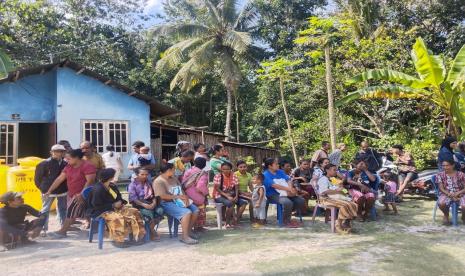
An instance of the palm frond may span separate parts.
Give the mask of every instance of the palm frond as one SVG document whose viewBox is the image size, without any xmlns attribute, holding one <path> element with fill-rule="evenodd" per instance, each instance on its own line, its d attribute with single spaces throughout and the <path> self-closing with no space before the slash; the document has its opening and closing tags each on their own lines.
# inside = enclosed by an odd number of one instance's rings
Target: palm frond
<svg viewBox="0 0 465 276">
<path fill-rule="evenodd" d="M 234 26 L 235 21 L 237 17 L 237 13 L 236 9 L 238 2 L 237 0 L 221 0 L 219 4 L 219 8 L 221 9 L 222 19 L 225 24 L 230 26 Z"/>
<path fill-rule="evenodd" d="M 157 62 L 156 67 L 157 70 L 168 69 L 174 68 L 185 60 L 189 51 L 199 45 L 203 42 L 203 38 L 193 38 L 191 39 L 187 39 L 179 42 L 173 45 L 166 50 L 163 54 L 162 58 Z"/>
<path fill-rule="evenodd" d="M 236 91 L 242 78 L 240 69 L 234 61 L 232 57 L 225 51 L 223 51 L 220 55 L 219 59 L 218 59 L 220 71 L 221 73 L 221 78 L 224 86 L 233 91 Z"/>
<path fill-rule="evenodd" d="M 428 91 L 421 89 L 417 89 L 406 86 L 400 85 L 394 85 L 389 84 L 385 85 L 382 85 L 366 87 L 353 92 L 344 97 L 336 102 L 336 107 L 341 106 L 357 99 L 419 99 L 427 97 L 430 93 Z"/>
<path fill-rule="evenodd" d="M 205 1 L 204 3 L 206 7 L 209 11 L 208 15 L 212 23 L 217 26 L 221 26 L 222 21 L 220 13 L 216 5 L 211 2 L 211 0 L 203 0 Z"/>
<path fill-rule="evenodd" d="M 194 50 L 189 54 L 190 59 L 184 64 L 173 79 L 170 85 L 170 89 L 173 90 L 177 85 L 183 91 L 188 91 L 192 88 L 194 84 L 198 83 L 198 80 L 202 77 L 209 67 L 212 67 L 215 59 L 214 53 L 216 44 L 216 39 L 214 38 L 205 42 Z"/>
<path fill-rule="evenodd" d="M 233 24 L 235 30 L 245 30 L 249 28 L 251 24 L 257 21 L 259 14 L 254 4 L 249 1 L 248 1 L 241 10 L 237 16 L 236 22 Z"/>
<path fill-rule="evenodd" d="M 374 70 L 369 70 L 365 72 L 354 77 L 347 81 L 347 84 L 353 84 L 361 82 L 364 82 L 368 80 L 373 80 L 393 82 L 414 88 L 424 88 L 429 85 L 419 79 L 404 73 L 398 71 L 386 69 L 372 69 Z"/>
<path fill-rule="evenodd" d="M 236 52 L 240 54 L 242 54 L 246 52 L 251 44 L 252 44 L 252 39 L 250 34 L 246 32 L 239 32 L 231 30 L 230 30 L 225 33 L 223 40 L 223 45 L 227 46 L 231 48 Z"/>
<path fill-rule="evenodd" d="M 210 33 L 209 27 L 197 23 L 193 23 L 179 22 L 181 23 L 166 24 L 154 27 L 150 32 L 155 36 L 168 36 L 173 38 L 176 40 L 186 39 L 191 38 L 195 38 Z"/>
</svg>

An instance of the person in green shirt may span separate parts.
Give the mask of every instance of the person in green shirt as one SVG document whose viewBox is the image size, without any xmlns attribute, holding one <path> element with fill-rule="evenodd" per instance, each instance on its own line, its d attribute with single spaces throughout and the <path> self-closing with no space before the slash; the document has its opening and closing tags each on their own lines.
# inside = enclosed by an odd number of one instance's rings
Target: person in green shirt
<svg viewBox="0 0 465 276">
<path fill-rule="evenodd" d="M 235 173 L 239 183 L 239 195 L 240 197 L 249 201 L 249 208 L 252 208 L 252 205 L 250 205 L 252 196 L 251 191 L 253 191 L 252 179 L 252 175 L 247 171 L 247 165 L 245 161 L 241 160 L 239 160 L 236 164 L 238 170 Z M 246 205 L 244 205 L 239 208 L 238 207 L 237 215 L 239 221 L 242 216 L 243 212 L 245 211 Z"/>
<path fill-rule="evenodd" d="M 221 166 L 224 162 L 228 161 L 227 159 L 223 157 L 224 151 L 224 149 L 222 145 L 218 144 L 216 145 L 215 145 L 211 148 L 210 153 L 212 156 L 210 160 L 210 164 L 213 174 L 214 175 L 215 175 L 221 172 Z"/>
</svg>

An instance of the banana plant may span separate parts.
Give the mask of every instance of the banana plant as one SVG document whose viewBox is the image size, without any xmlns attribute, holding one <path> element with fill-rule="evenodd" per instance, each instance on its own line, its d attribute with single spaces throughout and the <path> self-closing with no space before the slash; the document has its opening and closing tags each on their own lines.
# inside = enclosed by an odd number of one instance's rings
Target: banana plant
<svg viewBox="0 0 465 276">
<path fill-rule="evenodd" d="M 409 75 L 398 71 L 387 69 L 374 69 L 355 76 L 346 82 L 349 86 L 360 83 L 371 84 L 350 93 L 336 102 L 336 106 L 341 106 L 358 99 L 420 99 L 431 103 L 440 108 L 441 112 L 445 115 L 445 124 L 447 134 L 458 135 L 465 129 L 465 44 L 460 50 L 447 71 L 444 60 L 439 56 L 434 54 L 428 50 L 422 38 L 417 38 L 411 52 L 412 60 L 418 76 Z M 465 138 L 465 131 L 462 136 Z"/>
<path fill-rule="evenodd" d="M 8 76 L 8 73 L 14 69 L 14 68 L 13 64 L 8 56 L 5 52 L 0 49 L 0 79 L 2 79 Z"/>
</svg>

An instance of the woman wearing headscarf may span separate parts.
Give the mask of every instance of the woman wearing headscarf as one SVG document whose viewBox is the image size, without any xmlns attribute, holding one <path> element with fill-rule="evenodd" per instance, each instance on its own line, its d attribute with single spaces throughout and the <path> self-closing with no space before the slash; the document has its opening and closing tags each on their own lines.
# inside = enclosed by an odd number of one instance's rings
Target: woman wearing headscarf
<svg viewBox="0 0 465 276">
<path fill-rule="evenodd" d="M 442 142 L 442 144 L 438 154 L 438 158 L 437 162 L 439 171 L 443 171 L 442 165 L 443 161 L 447 161 L 454 160 L 455 162 L 454 151 L 454 150 L 457 146 L 457 139 L 454 137 L 449 136 L 445 138 Z M 458 164 L 458 163 L 455 165 L 457 170 L 461 169 L 460 168 Z"/>
</svg>

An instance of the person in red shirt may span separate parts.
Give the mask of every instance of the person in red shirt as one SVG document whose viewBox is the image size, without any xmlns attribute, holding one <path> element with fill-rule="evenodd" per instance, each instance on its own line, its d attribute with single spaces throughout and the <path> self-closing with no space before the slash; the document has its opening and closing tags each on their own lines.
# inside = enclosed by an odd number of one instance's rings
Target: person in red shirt
<svg viewBox="0 0 465 276">
<path fill-rule="evenodd" d="M 238 224 L 237 218 L 234 213 L 234 206 L 236 205 L 240 208 L 248 204 L 248 201 L 243 199 L 239 197 L 239 183 L 237 178 L 232 172 L 232 164 L 228 162 L 224 162 L 221 166 L 221 172 L 215 175 L 213 182 L 214 184 L 213 193 L 213 197 L 216 203 L 222 203 L 226 207 L 226 211 L 225 218 L 226 223 L 225 227 L 228 228 L 234 227 Z"/>
<path fill-rule="evenodd" d="M 68 204 L 67 213 L 65 221 L 59 231 L 52 233 L 52 236 L 58 238 L 62 238 L 66 237 L 67 232 L 73 223 L 74 223 L 76 218 L 85 218 L 85 201 L 81 193 L 83 189 L 90 185 L 94 184 L 96 176 L 96 168 L 90 162 L 83 160 L 83 152 L 79 149 L 68 152 L 67 155 L 68 165 L 64 168 L 62 172 L 50 187 L 48 191 L 45 195 L 48 196 L 66 180 L 68 188 L 67 200 Z"/>
</svg>

